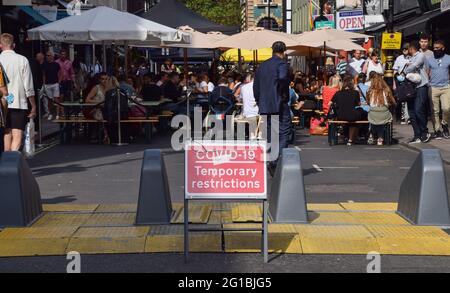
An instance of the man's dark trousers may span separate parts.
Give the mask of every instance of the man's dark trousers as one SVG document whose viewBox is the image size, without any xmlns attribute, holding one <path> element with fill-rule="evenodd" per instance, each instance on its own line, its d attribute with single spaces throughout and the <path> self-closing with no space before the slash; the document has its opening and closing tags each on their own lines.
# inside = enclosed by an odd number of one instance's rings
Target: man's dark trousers
<svg viewBox="0 0 450 293">
<path fill-rule="evenodd" d="M 408 108 L 411 124 L 413 128 L 414 132 L 414 138 L 424 138 L 428 133 L 428 116 L 429 94 L 429 90 L 428 86 L 423 86 L 416 89 L 416 97 L 408 101 Z"/>
<path fill-rule="evenodd" d="M 288 148 L 292 133 L 292 122 L 290 108 L 287 103 L 283 103 L 280 108 L 280 112 L 276 114 L 262 114 L 267 116 L 267 139 L 268 143 L 271 143 L 271 122 L 272 116 L 278 116 L 279 122 L 279 153 L 280 155 L 283 149 Z"/>
<path fill-rule="evenodd" d="M 4 128 L 2 127 L 0 127 L 0 156 L 3 153 L 4 149 Z"/>
</svg>

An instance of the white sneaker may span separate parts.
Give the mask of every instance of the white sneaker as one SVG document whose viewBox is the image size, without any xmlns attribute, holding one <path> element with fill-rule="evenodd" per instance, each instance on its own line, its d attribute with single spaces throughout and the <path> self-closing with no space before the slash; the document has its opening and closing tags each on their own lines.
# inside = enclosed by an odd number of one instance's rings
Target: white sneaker
<svg viewBox="0 0 450 293">
<path fill-rule="evenodd" d="M 51 114 L 47 116 L 49 117 L 47 118 L 49 122 L 50 121 L 53 120 L 53 116 Z"/>
<path fill-rule="evenodd" d="M 55 118 L 55 120 L 59 120 L 60 118 L 60 116 L 58 114 Z"/>
</svg>

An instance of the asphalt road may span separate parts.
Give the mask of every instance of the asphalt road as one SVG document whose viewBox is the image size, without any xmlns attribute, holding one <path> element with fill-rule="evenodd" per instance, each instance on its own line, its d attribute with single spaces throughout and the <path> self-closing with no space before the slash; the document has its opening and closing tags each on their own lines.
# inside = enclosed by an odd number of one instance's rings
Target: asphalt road
<svg viewBox="0 0 450 293">
<path fill-rule="evenodd" d="M 187 265 L 184 260 L 184 256 L 180 254 L 138 254 L 134 255 L 81 255 L 81 273 L 88 273 L 228 273 L 366 273 L 369 262 L 365 256 L 361 255 L 348 256 L 330 255 L 272 255 L 269 264 L 264 264 L 261 256 L 257 254 L 192 254 Z M 397 256 L 382 256 L 381 261 L 381 273 L 388 273 L 450 273 L 450 257 L 419 257 Z M 61 257 L 44 257 L 12 258 L 0 259 L 0 273 L 12 272 L 29 273 L 65 273 L 69 261 Z"/>
<path fill-rule="evenodd" d="M 157 148 L 164 149 L 169 181 L 173 201 L 182 201 L 184 194 L 184 154 L 171 151 L 169 137 L 157 137 L 151 145 L 132 145 L 121 147 L 113 147 L 97 145 L 58 145 L 36 156 L 29 162 L 40 185 L 45 203 L 133 203 L 137 201 L 143 151 L 148 148 Z M 415 152 L 400 146 L 384 147 L 374 147 L 363 145 L 351 147 L 343 146 L 329 147 L 325 137 L 311 137 L 299 134 L 296 145 L 301 151 L 308 202 L 313 203 L 334 203 L 350 201 L 361 202 L 396 202 L 402 181 L 417 156 Z M 450 167 L 446 167 L 449 175 Z M 448 181 L 450 187 L 450 175 Z"/>
<path fill-rule="evenodd" d="M 45 203 L 133 203 L 137 201 L 141 163 L 144 148 L 160 148 L 164 150 L 173 201 L 180 201 L 183 197 L 183 154 L 170 151 L 168 137 L 157 137 L 151 145 L 130 145 L 123 148 L 82 144 L 66 146 L 59 145 L 41 153 L 29 162 L 40 185 Z M 326 138 L 304 136 L 300 134 L 297 138 L 297 147 L 301 152 L 308 199 L 309 203 L 335 203 L 348 201 L 363 202 L 396 202 L 401 182 L 416 158 L 416 153 L 400 146 L 387 147 L 345 146 L 328 147 Z M 272 260 L 269 265 L 263 264 L 262 257 L 256 254 L 193 254 L 189 264 L 185 264 L 183 256 L 179 254 L 148 254 L 144 255 L 108 255 L 82 256 L 82 272 L 179 272 L 184 273 L 203 272 L 234 273 L 251 272 L 292 272 L 366 272 L 368 261 L 365 256 L 291 255 L 272 255 Z M 381 272 L 450 272 L 450 257 L 428 257 L 382 256 Z M 65 272 L 68 261 L 63 257 L 28 257 L 24 258 L 0 258 L 0 272 Z M 447 165 L 447 175 L 450 170 Z"/>
</svg>

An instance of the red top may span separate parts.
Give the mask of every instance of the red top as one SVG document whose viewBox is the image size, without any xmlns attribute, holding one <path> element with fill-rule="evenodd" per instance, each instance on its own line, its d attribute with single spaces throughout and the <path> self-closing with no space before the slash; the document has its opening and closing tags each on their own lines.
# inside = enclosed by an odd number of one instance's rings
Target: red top
<svg viewBox="0 0 450 293">
<path fill-rule="evenodd" d="M 340 89 L 335 88 L 330 88 L 332 87 L 325 86 L 323 89 L 322 98 L 323 96 L 323 110 L 325 114 L 328 114 L 329 108 L 329 104 L 334 96 L 339 90 Z"/>
</svg>

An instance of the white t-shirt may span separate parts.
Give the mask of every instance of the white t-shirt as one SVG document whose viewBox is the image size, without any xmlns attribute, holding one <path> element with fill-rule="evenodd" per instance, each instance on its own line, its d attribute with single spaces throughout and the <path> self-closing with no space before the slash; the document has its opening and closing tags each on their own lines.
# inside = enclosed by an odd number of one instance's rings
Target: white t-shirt
<svg viewBox="0 0 450 293">
<path fill-rule="evenodd" d="M 18 54 L 11 50 L 4 50 L 0 55 L 0 62 L 4 68 L 7 77 L 9 81 L 7 85 L 8 93 L 14 97 L 13 103 L 7 108 L 26 110 L 28 109 L 27 98 L 35 95 L 33 80 L 31 69 L 27 58 Z"/>
<path fill-rule="evenodd" d="M 393 67 L 394 71 L 399 73 L 402 72 L 408 63 L 410 59 L 409 57 L 405 57 L 404 55 L 401 55 L 397 57 Z"/>
<path fill-rule="evenodd" d="M 381 63 L 375 64 L 371 61 L 369 59 L 368 63 L 367 72 L 366 74 L 368 78 L 369 77 L 371 72 L 375 72 L 379 74 L 383 75 L 384 73 L 383 65 Z"/>
<path fill-rule="evenodd" d="M 351 61 L 350 65 L 356 74 L 360 74 L 362 72 L 362 68 L 365 61 L 365 60 L 361 58 L 360 60 L 356 60 L 354 57 Z"/>
<path fill-rule="evenodd" d="M 215 87 L 213 83 L 211 82 L 207 83 L 206 81 L 202 81 L 200 84 L 199 89 L 204 89 L 206 87 L 208 88 L 208 92 L 212 92 L 213 91 Z"/>
<path fill-rule="evenodd" d="M 254 96 L 253 87 L 254 82 L 252 82 L 241 86 L 240 99 L 242 100 L 243 104 L 243 114 L 245 118 L 259 117 L 259 108 L 257 104 Z"/>
</svg>

